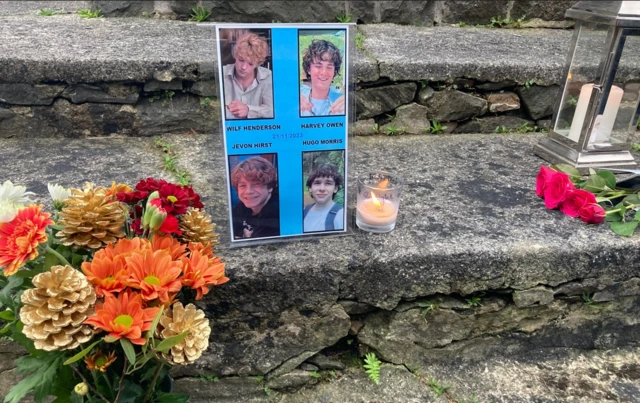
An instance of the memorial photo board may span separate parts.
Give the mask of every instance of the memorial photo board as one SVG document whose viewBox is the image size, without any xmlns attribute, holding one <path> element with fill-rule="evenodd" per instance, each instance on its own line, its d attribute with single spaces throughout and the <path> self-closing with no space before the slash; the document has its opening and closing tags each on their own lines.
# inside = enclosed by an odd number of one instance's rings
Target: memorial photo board
<svg viewBox="0 0 640 403">
<path fill-rule="evenodd" d="M 257 242 L 287 237 L 338 234 L 346 232 L 348 225 L 346 212 L 348 164 L 349 87 L 349 24 L 220 24 L 216 27 L 218 42 L 218 79 L 220 91 L 221 121 L 226 164 L 231 238 L 232 244 Z"/>
</svg>

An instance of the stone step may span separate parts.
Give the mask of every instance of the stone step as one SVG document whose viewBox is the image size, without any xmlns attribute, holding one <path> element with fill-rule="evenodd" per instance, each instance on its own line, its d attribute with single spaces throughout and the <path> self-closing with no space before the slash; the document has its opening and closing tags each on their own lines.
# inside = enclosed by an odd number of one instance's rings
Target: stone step
<svg viewBox="0 0 640 403">
<path fill-rule="evenodd" d="M 197 364 L 177 370 L 183 390 L 191 390 L 202 403 L 217 392 L 221 402 L 264 401 L 264 385 L 274 390 L 294 389 L 316 379 L 294 369 L 320 350 L 331 356 L 340 345 L 362 346 L 390 364 L 383 372 L 382 401 L 430 401 L 432 394 L 407 372 L 406 367 L 442 384 L 452 384 L 452 397 L 468 401 L 475 392 L 480 401 L 508 402 L 633 401 L 640 387 L 636 350 L 615 352 L 640 343 L 640 239 L 618 237 L 605 225 L 595 226 L 547 209 L 535 193 L 535 175 L 543 161 L 532 154 L 532 147 L 542 136 L 460 134 L 439 136 L 357 137 L 351 176 L 383 166 L 400 174 L 406 179 L 397 228 L 388 234 L 372 234 L 354 230 L 351 235 L 230 249 L 225 170 L 220 136 L 192 135 L 162 136 L 175 152 L 177 167 L 188 172 L 220 234 L 219 254 L 225 259 L 229 283 L 213 289 L 202 302 L 212 320 L 213 331 L 210 348 Z M 152 138 L 125 137 L 81 139 L 0 139 L 0 159 L 3 163 L 3 179 L 27 186 L 48 209 L 47 182 L 78 187 L 85 181 L 107 186 L 114 180 L 132 185 L 142 178 L 155 177 L 176 180 L 162 168 L 162 154 Z M 339 390 L 323 384 L 312 390 L 305 389 L 290 399 L 295 402 L 352 402 L 356 395 L 371 396 L 376 392 L 359 370 L 362 361 L 353 359 Z M 218 376 L 225 393 L 198 376 Z M 393 400 L 395 381 L 407 385 L 406 393 Z M 590 296 L 592 303 L 586 303 L 582 296 Z"/>
<path fill-rule="evenodd" d="M 163 125 L 176 133 L 217 131 L 217 108 L 214 78 L 215 55 L 214 26 L 187 22 L 137 18 L 83 19 L 76 15 L 58 15 L 50 17 L 25 15 L 0 17 L 0 135 L 37 137 L 62 136 L 75 137 L 112 135 L 158 135 Z M 467 132 L 494 131 L 499 125 L 511 130 L 530 128 L 550 115 L 571 32 L 555 30 L 513 30 L 446 27 L 428 28 L 379 24 L 360 26 L 363 44 L 355 56 L 358 117 L 364 121 L 357 132 L 361 134 L 391 131 L 387 116 L 397 114 L 399 119 L 393 124 L 408 133 L 424 133 L 430 126 L 429 118 L 449 122 L 448 131 Z M 466 127 L 468 119 L 486 114 L 497 119 Z M 516 95 L 526 84 L 536 83 L 539 88 Z M 490 92 L 505 91 L 499 98 L 487 99 Z"/>
<path fill-rule="evenodd" d="M 574 4 L 574 0 L 564 0 L 541 4 L 538 0 L 499 1 L 495 2 L 467 0 L 417 2 L 413 1 L 347 0 L 334 1 L 284 0 L 249 1 L 242 5 L 234 7 L 223 1 L 171 0 L 89 0 L 85 1 L 0 1 L 0 15 L 22 15 L 35 14 L 42 8 L 67 13 L 82 9 L 99 10 L 104 17 L 151 17 L 187 20 L 191 18 L 193 8 L 199 6 L 206 8 L 211 14 L 207 21 L 224 22 L 252 22 L 270 23 L 276 20 L 285 23 L 316 22 L 336 22 L 338 16 L 348 15 L 352 22 L 371 24 L 383 22 L 427 26 L 462 23 L 471 24 L 490 24 L 492 18 L 501 20 L 506 19 L 517 20 L 525 16 L 524 20 L 517 23 L 523 26 L 537 26 L 564 27 L 571 26 L 572 22 L 564 20 L 565 11 Z"/>
<path fill-rule="evenodd" d="M 0 16 L 0 136 L 59 137 L 79 137 L 113 135 L 155 136 L 163 133 L 209 133 L 218 131 L 218 109 L 215 73 L 216 55 L 214 25 L 157 19 L 130 18 L 84 19 L 77 15 L 35 16 Z M 429 28 L 388 24 L 359 26 L 361 42 L 354 59 L 356 90 L 357 134 L 429 134 L 434 119 L 443 124 L 443 132 L 466 133 L 507 131 L 526 132 L 547 128 L 557 96 L 571 31 L 544 29 L 504 29 L 441 27 Z M 629 77 L 638 76 L 638 70 L 631 70 Z"/>
</svg>

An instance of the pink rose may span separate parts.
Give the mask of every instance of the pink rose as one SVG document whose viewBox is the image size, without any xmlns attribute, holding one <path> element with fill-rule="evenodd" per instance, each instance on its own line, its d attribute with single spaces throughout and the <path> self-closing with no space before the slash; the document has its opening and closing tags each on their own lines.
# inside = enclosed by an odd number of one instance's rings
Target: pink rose
<svg viewBox="0 0 640 403">
<path fill-rule="evenodd" d="M 548 180 L 544 192 L 545 206 L 550 209 L 556 209 L 564 201 L 568 194 L 570 192 L 574 190 L 574 186 L 567 174 L 560 172 L 554 172 Z"/>
<path fill-rule="evenodd" d="M 604 221 L 606 214 L 605 210 L 599 205 L 594 203 L 595 204 L 587 204 L 580 210 L 579 214 L 581 219 L 585 222 L 591 224 L 598 224 Z"/>
<path fill-rule="evenodd" d="M 594 195 L 590 192 L 581 189 L 577 189 L 568 193 L 563 203 L 561 204 L 560 209 L 563 213 L 572 217 L 577 217 L 580 215 L 580 211 L 586 206 L 592 204 L 596 204 L 596 199 Z"/>
<path fill-rule="evenodd" d="M 536 193 L 539 197 L 544 198 L 544 193 L 547 183 L 549 179 L 556 171 L 550 168 L 545 166 L 541 166 L 538 174 L 536 178 Z"/>
</svg>

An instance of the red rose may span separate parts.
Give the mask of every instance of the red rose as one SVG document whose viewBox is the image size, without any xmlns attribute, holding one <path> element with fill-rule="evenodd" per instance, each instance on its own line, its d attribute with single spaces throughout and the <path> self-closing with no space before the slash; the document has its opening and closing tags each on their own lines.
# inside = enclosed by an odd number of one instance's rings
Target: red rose
<svg viewBox="0 0 640 403">
<path fill-rule="evenodd" d="M 556 171 L 552 169 L 545 166 L 541 166 L 538 174 L 536 178 L 536 193 L 539 197 L 544 198 L 544 193 L 547 183 L 550 178 Z"/>
<path fill-rule="evenodd" d="M 179 224 L 178 220 L 175 216 L 171 215 L 167 215 L 166 219 L 164 221 L 161 226 L 160 225 L 159 231 L 165 233 L 165 234 L 169 234 L 173 233 L 178 235 L 182 234 L 182 232 L 179 228 Z"/>
<path fill-rule="evenodd" d="M 548 180 L 544 192 L 545 206 L 550 209 L 555 209 L 564 201 L 568 193 L 574 190 L 574 186 L 567 174 L 560 172 L 554 172 Z"/>
<path fill-rule="evenodd" d="M 561 204 L 560 209 L 563 213 L 568 215 L 572 217 L 578 217 L 580 214 L 580 212 L 585 206 L 596 203 L 596 197 L 591 193 L 587 191 L 579 189 L 577 189 L 568 193 L 563 203 Z"/>
<path fill-rule="evenodd" d="M 598 224 L 604 221 L 606 214 L 605 210 L 601 206 L 597 204 L 593 203 L 594 204 L 587 204 L 580 210 L 579 215 L 582 220 L 583 221 L 590 224 Z"/>
</svg>

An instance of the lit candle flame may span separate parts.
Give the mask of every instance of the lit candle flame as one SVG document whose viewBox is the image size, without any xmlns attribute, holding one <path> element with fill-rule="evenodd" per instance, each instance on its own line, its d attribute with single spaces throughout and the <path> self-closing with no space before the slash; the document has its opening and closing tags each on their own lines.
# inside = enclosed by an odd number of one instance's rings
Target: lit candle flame
<svg viewBox="0 0 640 403">
<path fill-rule="evenodd" d="M 386 178 L 377 186 L 382 189 L 386 189 L 387 188 L 389 183 L 389 179 L 387 178 Z"/>
<path fill-rule="evenodd" d="M 378 210 L 382 210 L 382 209 L 384 202 L 375 197 L 374 193 L 372 191 L 371 193 L 371 197 L 372 203 Z"/>
</svg>

